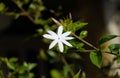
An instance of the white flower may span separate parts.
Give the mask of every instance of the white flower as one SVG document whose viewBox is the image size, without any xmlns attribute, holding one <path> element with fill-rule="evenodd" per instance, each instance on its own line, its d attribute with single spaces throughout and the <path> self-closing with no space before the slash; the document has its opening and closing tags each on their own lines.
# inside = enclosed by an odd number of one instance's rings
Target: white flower
<svg viewBox="0 0 120 78">
<path fill-rule="evenodd" d="M 62 34 L 63 30 L 63 26 L 59 26 L 58 31 L 57 29 L 57 33 L 56 33 L 50 30 L 46 32 L 48 32 L 48 34 L 44 34 L 43 37 L 45 37 L 45 38 L 53 40 L 49 47 L 49 49 L 52 49 L 58 42 L 58 46 L 61 53 L 62 51 L 63 53 L 64 49 L 63 43 L 68 46 L 71 47 L 73 46 L 68 42 L 65 40 L 69 40 L 73 39 L 73 37 L 69 37 L 67 36 L 71 34 L 71 32 L 70 31 L 63 33 Z"/>
</svg>

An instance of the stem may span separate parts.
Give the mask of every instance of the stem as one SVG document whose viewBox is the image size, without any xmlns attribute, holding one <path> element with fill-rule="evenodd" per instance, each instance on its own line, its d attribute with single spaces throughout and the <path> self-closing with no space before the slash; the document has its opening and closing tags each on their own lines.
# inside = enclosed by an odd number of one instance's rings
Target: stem
<svg viewBox="0 0 120 78">
<path fill-rule="evenodd" d="M 67 66 L 69 68 L 71 76 L 73 77 L 75 75 L 73 71 L 70 67 L 63 55 L 64 54 L 60 54 L 60 57 L 65 66 Z"/>
<path fill-rule="evenodd" d="M 1 78 L 5 78 L 3 72 L 3 70 L 1 70 L 0 75 Z"/>
<path fill-rule="evenodd" d="M 13 1 L 22 12 L 21 14 L 20 12 L 20 15 L 27 16 L 30 20 L 31 21 L 34 23 L 34 19 L 28 14 L 30 13 L 26 11 L 14 1 Z"/>
<path fill-rule="evenodd" d="M 38 20 L 41 15 L 41 12 L 39 11 L 40 5 L 41 4 L 37 5 L 35 10 L 36 10 L 35 14 L 34 18 L 35 16 L 35 20 Z"/>
<path fill-rule="evenodd" d="M 95 46 L 91 44 L 79 37 L 75 34 L 72 32 L 73 37 L 74 36 L 81 41 L 87 45 L 93 48 L 97 51 L 99 51 L 99 49 L 95 47 Z"/>
<path fill-rule="evenodd" d="M 83 52 L 95 52 L 97 50 L 82 50 L 84 51 L 80 51 Z M 78 49 L 78 51 L 79 51 L 79 50 Z"/>
</svg>

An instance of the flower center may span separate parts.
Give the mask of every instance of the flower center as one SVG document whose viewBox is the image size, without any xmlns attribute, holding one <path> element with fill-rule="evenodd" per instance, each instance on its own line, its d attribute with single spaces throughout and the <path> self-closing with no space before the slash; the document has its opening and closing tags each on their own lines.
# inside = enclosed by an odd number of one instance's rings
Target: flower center
<svg viewBox="0 0 120 78">
<path fill-rule="evenodd" d="M 58 40 L 60 40 L 60 36 L 58 36 Z"/>
</svg>

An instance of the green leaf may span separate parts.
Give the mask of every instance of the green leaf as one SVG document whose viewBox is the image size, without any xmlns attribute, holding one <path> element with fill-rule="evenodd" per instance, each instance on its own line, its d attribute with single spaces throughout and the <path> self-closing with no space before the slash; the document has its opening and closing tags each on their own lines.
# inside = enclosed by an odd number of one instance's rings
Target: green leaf
<svg viewBox="0 0 120 78">
<path fill-rule="evenodd" d="M 64 77 L 65 75 L 67 77 L 69 75 L 69 71 L 70 71 L 69 67 L 65 66 L 63 68 Z"/>
<path fill-rule="evenodd" d="M 8 58 L 1 58 L 2 61 L 6 64 L 9 69 L 14 70 L 15 70 L 16 66 L 16 64 L 17 58 L 10 58 L 8 61 Z"/>
<path fill-rule="evenodd" d="M 15 15 L 15 19 L 18 19 L 20 16 L 20 14 L 13 14 Z"/>
<path fill-rule="evenodd" d="M 53 51 L 49 51 L 48 54 L 52 57 L 54 58 L 58 57 L 56 53 Z"/>
<path fill-rule="evenodd" d="M 65 25 L 65 30 L 68 31 L 73 31 L 74 32 L 82 28 L 88 24 L 88 23 L 80 21 L 73 22 L 71 19 L 63 19 L 65 20 L 60 20 L 60 22 L 64 27 Z"/>
<path fill-rule="evenodd" d="M 82 28 L 88 24 L 88 23 L 83 22 L 79 21 L 76 22 L 72 24 L 74 30 L 76 31 Z"/>
<path fill-rule="evenodd" d="M 101 67 L 102 58 L 102 54 L 99 50 L 99 52 L 90 52 L 90 56 L 91 62 L 99 68 Z"/>
<path fill-rule="evenodd" d="M 80 38 L 84 38 L 87 37 L 88 32 L 86 30 L 82 30 L 84 31 L 81 31 L 79 36 Z"/>
<path fill-rule="evenodd" d="M 30 0 L 24 0 L 25 5 L 26 4 L 30 2 Z"/>
<path fill-rule="evenodd" d="M 85 72 L 84 72 L 80 70 L 73 78 L 86 78 L 86 76 Z"/>
<path fill-rule="evenodd" d="M 88 23 L 83 22 L 79 21 L 76 22 L 68 24 L 69 30 L 76 31 L 82 28 L 88 24 Z"/>
<path fill-rule="evenodd" d="M 29 73 L 29 78 L 34 78 L 35 74 L 34 76 L 34 73 Z"/>
<path fill-rule="evenodd" d="M 48 59 L 46 54 L 42 48 L 40 51 L 40 55 L 39 53 L 41 59 L 46 60 Z"/>
<path fill-rule="evenodd" d="M 19 0 L 17 0 L 16 3 L 19 7 L 22 7 L 24 3 Z"/>
<path fill-rule="evenodd" d="M 46 9 L 46 7 L 42 6 L 38 9 L 41 11 L 47 10 Z"/>
<path fill-rule="evenodd" d="M 66 55 L 70 58 L 77 59 L 81 59 L 81 56 L 79 54 L 75 53 L 69 53 Z"/>
<path fill-rule="evenodd" d="M 45 31 L 42 29 L 37 29 L 37 31 L 40 35 L 41 34 Z"/>
<path fill-rule="evenodd" d="M 80 71 L 76 74 L 75 75 L 73 78 L 79 78 L 80 72 Z"/>
<path fill-rule="evenodd" d="M 29 68 L 23 65 L 19 67 L 19 74 L 22 74 L 25 73 L 28 69 Z"/>
<path fill-rule="evenodd" d="M 61 73 L 57 70 L 55 69 L 51 70 L 50 73 L 52 78 L 65 78 L 63 77 L 62 77 Z"/>
<path fill-rule="evenodd" d="M 8 68 L 12 70 L 15 70 L 15 64 L 7 62 L 8 63 L 6 63 Z"/>
<path fill-rule="evenodd" d="M 39 24 L 44 26 L 50 23 L 51 22 L 53 21 L 50 19 L 45 20 L 43 19 L 39 19 L 34 21 L 35 24 Z"/>
<path fill-rule="evenodd" d="M 0 3 L 0 10 L 1 12 L 5 10 L 5 6 L 6 7 L 4 3 Z"/>
<path fill-rule="evenodd" d="M 33 11 L 35 11 L 36 7 L 35 4 L 31 3 L 33 4 L 30 4 L 29 9 Z"/>
<path fill-rule="evenodd" d="M 37 64 L 35 63 L 29 63 L 28 66 L 29 70 L 31 70 L 37 66 Z"/>
<path fill-rule="evenodd" d="M 17 62 L 18 60 L 19 59 L 13 57 L 9 59 L 9 62 Z"/>
<path fill-rule="evenodd" d="M 107 35 L 103 37 L 98 40 L 98 44 L 100 45 L 104 43 L 117 37 L 119 36 L 117 35 Z"/>
<path fill-rule="evenodd" d="M 117 62 L 120 63 L 120 56 L 117 57 Z"/>
<path fill-rule="evenodd" d="M 120 44 L 111 44 L 108 48 L 111 50 L 109 51 L 114 51 L 116 49 L 120 49 Z"/>
<path fill-rule="evenodd" d="M 71 43 L 73 46 L 74 47 L 81 52 L 82 52 L 86 49 L 84 47 L 83 49 L 84 43 L 76 42 L 78 41 L 74 42 L 71 41 Z"/>
<path fill-rule="evenodd" d="M 108 47 L 112 54 L 116 54 L 114 55 L 120 56 L 120 44 L 112 44 Z"/>
<path fill-rule="evenodd" d="M 2 57 L 1 60 L 2 61 L 6 63 L 8 60 L 7 58 Z"/>
<path fill-rule="evenodd" d="M 82 72 L 82 78 L 86 78 L 86 76 L 85 72 Z"/>
</svg>

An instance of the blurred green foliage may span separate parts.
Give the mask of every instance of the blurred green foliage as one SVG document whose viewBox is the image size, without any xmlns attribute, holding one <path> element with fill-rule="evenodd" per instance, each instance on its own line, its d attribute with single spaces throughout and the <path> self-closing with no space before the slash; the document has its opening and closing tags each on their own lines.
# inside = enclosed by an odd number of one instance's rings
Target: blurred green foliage
<svg viewBox="0 0 120 78">
<path fill-rule="evenodd" d="M 0 59 L 1 65 L 0 69 L 1 67 L 0 77 L 3 78 L 5 77 L 10 78 L 34 78 L 34 73 L 30 71 L 32 70 L 32 69 L 36 67 L 37 64 L 35 63 L 30 63 L 24 62 L 22 65 L 18 63 L 18 59 L 13 57 L 9 59 L 4 57 L 1 57 Z M 8 71 L 7 72 L 6 71 L 7 75 L 5 73 L 1 72 L 5 70 L 1 68 L 4 66 L 6 66 L 6 67 Z"/>
</svg>

